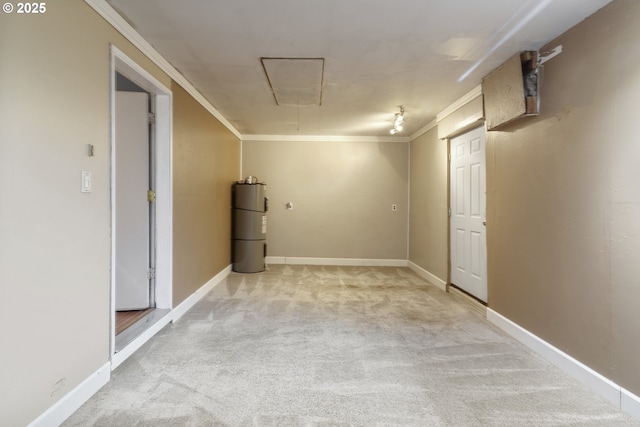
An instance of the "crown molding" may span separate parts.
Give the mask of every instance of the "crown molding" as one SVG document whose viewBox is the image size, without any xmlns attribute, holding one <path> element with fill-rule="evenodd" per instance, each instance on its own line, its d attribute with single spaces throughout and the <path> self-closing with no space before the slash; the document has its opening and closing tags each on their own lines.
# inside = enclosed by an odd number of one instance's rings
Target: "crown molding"
<svg viewBox="0 0 640 427">
<path fill-rule="evenodd" d="M 468 103 L 477 97 L 482 95 L 482 89 L 481 85 L 477 85 L 476 87 L 449 106 L 436 116 L 437 123 L 455 111 Z"/>
<path fill-rule="evenodd" d="M 180 72 L 176 69 L 118 13 L 104 0 L 84 0 L 84 1 L 145 55 L 172 79 L 182 87 L 229 130 L 237 137 L 241 139 L 242 135 Z"/>
<path fill-rule="evenodd" d="M 409 140 L 412 141 L 416 139 L 424 134 L 430 130 L 437 127 L 437 121 L 438 120 L 434 119 L 433 120 L 409 136 Z"/>
<path fill-rule="evenodd" d="M 285 141 L 314 142 L 409 142 L 409 137 L 391 137 L 369 136 L 350 136 L 324 135 L 242 135 L 242 141 Z"/>
<path fill-rule="evenodd" d="M 408 142 L 417 138 L 436 126 L 437 122 L 482 94 L 481 85 L 477 86 L 436 116 L 436 120 L 429 123 L 408 137 L 342 136 L 302 135 L 242 135 L 204 96 L 147 41 L 116 11 L 104 0 L 84 0 L 85 2 L 172 79 L 183 88 L 230 131 L 239 139 L 247 141 L 336 141 L 359 142 Z"/>
</svg>

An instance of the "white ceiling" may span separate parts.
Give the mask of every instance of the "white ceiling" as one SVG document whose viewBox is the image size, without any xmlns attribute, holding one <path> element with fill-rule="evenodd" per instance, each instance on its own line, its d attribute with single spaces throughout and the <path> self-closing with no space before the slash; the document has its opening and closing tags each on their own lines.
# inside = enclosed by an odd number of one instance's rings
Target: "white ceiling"
<svg viewBox="0 0 640 427">
<path fill-rule="evenodd" d="M 538 48 L 607 4 L 610 0 L 213 0 L 107 0 L 121 15 L 207 98 L 214 107 L 243 135 L 308 135 L 387 136 L 401 104 L 406 110 L 404 136 L 410 135 L 434 119 L 437 114 L 479 84 L 483 77 L 518 51 Z M 260 57 L 299 58 L 325 58 L 321 106 L 277 106 L 260 61 Z"/>
</svg>

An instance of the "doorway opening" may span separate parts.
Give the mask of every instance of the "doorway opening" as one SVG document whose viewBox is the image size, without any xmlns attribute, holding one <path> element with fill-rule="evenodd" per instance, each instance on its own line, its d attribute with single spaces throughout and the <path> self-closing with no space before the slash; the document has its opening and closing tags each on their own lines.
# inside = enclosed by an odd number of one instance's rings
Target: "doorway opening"
<svg viewBox="0 0 640 427">
<path fill-rule="evenodd" d="M 111 283 L 111 350 L 112 370 L 116 367 L 160 329 L 169 322 L 172 305 L 172 263 L 171 121 L 171 94 L 170 90 L 115 47 L 111 46 L 111 215 L 112 230 Z"/>
<path fill-rule="evenodd" d="M 450 198 L 450 284 L 483 303 L 487 303 L 488 298 L 487 283 L 486 217 L 486 171 L 485 148 L 485 128 L 482 126 L 450 139 Z"/>
</svg>

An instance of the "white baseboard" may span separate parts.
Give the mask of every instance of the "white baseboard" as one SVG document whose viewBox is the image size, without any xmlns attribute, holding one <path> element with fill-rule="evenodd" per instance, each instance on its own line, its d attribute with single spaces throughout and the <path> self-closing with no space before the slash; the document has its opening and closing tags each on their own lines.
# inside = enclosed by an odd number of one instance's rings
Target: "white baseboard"
<svg viewBox="0 0 640 427">
<path fill-rule="evenodd" d="M 38 417 L 27 426 L 32 427 L 40 427 L 59 426 L 86 402 L 92 396 L 110 380 L 111 364 L 108 362 L 97 370 Z"/>
<path fill-rule="evenodd" d="M 231 271 L 231 265 L 229 265 L 197 290 L 170 312 L 151 326 L 120 351 L 114 354 L 111 361 L 112 369 L 115 369 L 150 339 L 170 322 L 175 322 L 179 319 L 214 287 L 228 276 Z"/>
<path fill-rule="evenodd" d="M 271 256 L 266 258 L 266 264 L 273 264 L 306 265 L 348 266 L 379 266 L 402 267 L 407 267 L 407 260 L 395 259 L 367 259 L 345 258 L 325 258 L 303 257 L 281 257 Z"/>
<path fill-rule="evenodd" d="M 230 274 L 232 266 L 228 265 L 226 268 L 217 274 L 201 287 L 173 309 L 172 314 L 173 315 L 172 320 L 174 322 L 178 321 L 181 317 L 201 299 L 218 284 Z"/>
<path fill-rule="evenodd" d="M 419 266 L 411 261 L 408 261 L 408 267 L 421 277 L 439 288 L 444 291 L 448 290 L 447 289 L 447 283 L 433 274 Z"/>
<path fill-rule="evenodd" d="M 215 286 L 228 276 L 231 271 L 231 264 L 200 288 L 174 309 L 159 320 L 119 352 L 113 355 L 111 360 L 92 374 L 76 387 L 32 422 L 28 427 L 40 427 L 59 426 L 110 380 L 110 372 L 116 368 L 170 322 L 178 320 L 183 315 Z"/>
<path fill-rule="evenodd" d="M 620 410 L 640 420 L 640 398 L 631 393 L 597 372 L 550 344 L 490 308 L 487 308 L 487 319 L 510 335 L 571 376 L 588 386 L 591 390 L 618 406 Z"/>
<path fill-rule="evenodd" d="M 121 350 L 114 354 L 111 359 L 111 369 L 114 370 L 148 341 L 164 327 L 173 320 L 172 312 L 170 312 L 158 320 L 151 326 L 143 332 Z"/>
<path fill-rule="evenodd" d="M 639 420 L 640 420 L 640 398 L 627 390 L 621 387 L 621 410 Z"/>
</svg>

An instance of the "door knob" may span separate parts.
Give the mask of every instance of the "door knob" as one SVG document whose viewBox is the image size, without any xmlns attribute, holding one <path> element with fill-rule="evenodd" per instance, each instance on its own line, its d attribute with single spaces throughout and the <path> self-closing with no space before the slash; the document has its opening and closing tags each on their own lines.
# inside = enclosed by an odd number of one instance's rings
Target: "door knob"
<svg viewBox="0 0 640 427">
<path fill-rule="evenodd" d="M 487 223 L 485 219 L 483 222 L 484 227 L 485 226 L 486 226 Z"/>
</svg>

